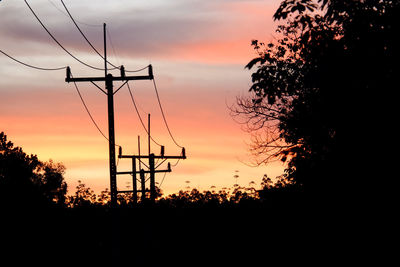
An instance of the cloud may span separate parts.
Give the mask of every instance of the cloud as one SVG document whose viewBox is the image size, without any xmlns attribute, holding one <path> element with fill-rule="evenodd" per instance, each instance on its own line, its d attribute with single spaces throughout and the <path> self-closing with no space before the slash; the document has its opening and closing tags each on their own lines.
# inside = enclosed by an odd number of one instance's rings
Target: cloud
<svg viewBox="0 0 400 267">
<path fill-rule="evenodd" d="M 248 1 L 240 0 L 160 0 L 142 1 L 120 0 L 88 0 L 72 1 L 64 0 L 83 31 L 99 51 L 103 52 L 103 40 L 102 23 L 106 22 L 113 45 L 109 44 L 108 54 L 114 63 L 114 52 L 127 69 L 134 69 L 152 63 L 164 109 L 170 127 L 177 141 L 186 147 L 190 158 L 174 170 L 174 180 L 205 177 L 205 184 L 220 180 L 224 173 L 231 179 L 231 173 L 240 163 L 234 158 L 246 151 L 242 140 L 247 137 L 231 119 L 226 104 L 227 100 L 241 90 L 248 91 L 250 74 L 242 68 L 254 55 L 250 45 L 251 39 L 268 37 L 273 27 L 272 20 L 273 6 L 281 0 Z M 36 71 L 19 65 L 0 55 L 0 87 L 2 91 L 0 99 L 0 124 L 16 143 L 45 159 L 50 158 L 67 163 L 69 180 L 85 177 L 107 185 L 108 177 L 106 140 L 97 132 L 81 103 L 73 85 L 64 82 L 66 72 L 60 71 L 52 73 Z M 56 45 L 36 20 L 22 1 L 3 1 L 0 10 L 0 48 L 25 62 L 44 67 L 55 67 L 70 65 L 75 76 L 103 75 L 77 63 Z M 59 0 L 30 0 L 29 2 L 48 28 L 61 43 L 75 55 L 86 62 L 102 67 L 102 59 L 91 50 L 63 10 Z M 123 88 L 115 96 L 116 137 L 127 152 L 137 149 L 136 136 L 144 133 L 133 109 L 128 92 Z M 152 84 L 147 82 L 132 82 L 131 87 L 143 114 L 152 113 L 152 133 L 157 140 L 166 146 L 168 153 L 175 154 L 181 152 L 172 142 L 164 126 Z M 92 84 L 78 84 L 89 108 L 101 129 L 107 130 L 106 99 Z M 98 157 L 104 158 L 102 170 L 94 174 L 94 166 L 86 167 L 90 158 L 102 161 Z"/>
<path fill-rule="evenodd" d="M 102 52 L 103 40 L 101 21 L 106 22 L 115 49 L 121 57 L 160 58 L 172 58 L 177 60 L 204 61 L 242 62 L 246 52 L 245 48 L 251 39 L 258 38 L 257 34 L 264 25 L 264 21 L 272 15 L 272 4 L 268 1 L 219 1 L 175 0 L 173 1 L 151 1 L 147 4 L 135 1 L 96 1 L 95 5 L 93 1 L 65 1 L 71 13 L 77 21 L 85 23 L 79 25 L 98 50 Z M 3 37 L 0 47 L 5 49 L 9 46 L 16 45 L 15 53 L 23 55 L 27 53 L 39 54 L 52 53 L 58 48 L 60 54 L 64 53 L 47 34 L 39 24 L 22 1 L 6 6 L 1 12 L 1 18 L 0 33 Z M 64 13 L 59 2 L 54 2 L 54 6 L 47 1 L 32 1 L 31 5 L 46 26 L 62 44 L 74 54 L 85 55 L 93 52 L 80 35 L 70 20 Z M 84 24 L 95 24 L 101 27 L 90 27 Z M 28 44 L 30 49 L 25 49 Z"/>
</svg>

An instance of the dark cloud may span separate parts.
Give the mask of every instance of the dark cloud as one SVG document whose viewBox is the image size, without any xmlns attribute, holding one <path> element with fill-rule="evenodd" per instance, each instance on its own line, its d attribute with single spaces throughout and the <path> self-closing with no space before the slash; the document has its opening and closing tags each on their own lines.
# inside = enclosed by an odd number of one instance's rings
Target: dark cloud
<svg viewBox="0 0 400 267">
<path fill-rule="evenodd" d="M 188 3 L 180 5 L 177 1 L 172 4 L 156 8 L 136 7 L 132 4 L 122 9 L 116 2 L 112 15 L 97 5 L 97 9 L 89 5 L 86 10 L 77 9 L 73 2 L 69 3 L 71 12 L 77 21 L 83 22 L 78 24 L 95 46 L 102 48 L 102 28 L 86 26 L 103 17 L 107 23 L 113 43 L 121 53 L 137 54 L 141 53 L 163 53 L 168 52 L 170 47 L 179 44 L 196 41 L 206 37 L 210 29 L 218 23 L 218 18 L 213 16 L 204 6 L 188 5 Z M 45 46 L 52 46 L 56 45 L 34 17 L 27 7 L 22 2 L 17 5 L 8 7 L 0 13 L 1 18 L 0 33 L 2 37 L 2 44 L 24 46 L 24 44 L 35 43 Z M 46 1 L 41 5 L 31 2 L 33 8 L 46 26 L 60 42 L 69 48 L 76 50 L 91 51 L 67 16 L 51 5 L 43 5 Z"/>
<path fill-rule="evenodd" d="M 190 51 L 182 51 L 205 44 L 210 48 L 213 43 L 219 43 L 219 49 L 224 49 L 220 44 L 232 40 L 257 38 L 257 36 L 249 36 L 247 32 L 253 28 L 257 23 L 238 13 L 238 7 L 231 9 L 227 7 L 239 4 L 239 11 L 243 3 L 263 3 L 258 0 L 249 1 L 237 0 L 174 0 L 132 1 L 124 0 L 108 1 L 100 0 L 94 1 L 90 0 L 70 1 L 64 0 L 72 14 L 85 34 L 99 51 L 103 51 L 103 42 L 102 23 L 106 22 L 115 49 L 119 57 L 128 58 L 138 58 L 179 57 L 179 52 L 187 55 Z M 0 34 L 2 38 L 0 42 L 0 48 L 5 50 L 12 49 L 12 55 L 26 55 L 41 54 L 58 56 L 65 54 L 42 28 L 23 1 L 9 1 L 0 10 Z M 75 55 L 79 57 L 95 54 L 79 33 L 66 13 L 59 1 L 51 0 L 38 0 L 29 2 L 42 21 L 60 42 Z"/>
</svg>

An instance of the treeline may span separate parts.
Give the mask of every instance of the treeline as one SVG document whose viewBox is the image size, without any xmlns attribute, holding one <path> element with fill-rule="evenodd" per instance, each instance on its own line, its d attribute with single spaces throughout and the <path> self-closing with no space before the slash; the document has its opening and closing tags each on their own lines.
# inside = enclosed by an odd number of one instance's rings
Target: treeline
<svg viewBox="0 0 400 267">
<path fill-rule="evenodd" d="M 293 200 L 295 185 L 288 184 L 283 176 L 275 182 L 265 176 L 259 191 L 252 187 L 244 188 L 236 185 L 230 190 L 210 191 L 188 190 L 165 196 L 160 195 L 154 203 L 144 201 L 134 205 L 130 194 L 119 194 L 117 210 L 110 208 L 110 193 L 107 189 L 98 194 L 81 182 L 77 186 L 74 194 L 67 195 L 63 165 L 52 162 L 42 162 L 34 155 L 28 155 L 9 141 L 4 133 L 0 133 L 0 211 L 3 248 L 2 253 L 3 260 L 9 262 L 11 266 L 33 264 L 56 266 L 61 265 L 118 266 L 135 264 L 139 266 L 184 265 L 197 263 L 205 266 L 222 265 L 234 265 L 240 261 L 248 265 L 252 260 L 262 264 L 262 259 L 249 256 L 267 250 L 272 254 L 280 251 L 281 240 L 288 240 L 288 234 L 297 236 L 298 231 L 283 233 L 271 229 L 290 229 L 287 224 L 299 213 L 296 208 L 290 210 L 278 208 L 283 202 L 288 207 L 300 203 Z M 241 256 L 235 255 L 235 251 L 239 251 Z M 266 245 L 267 236 L 270 243 Z"/>
<path fill-rule="evenodd" d="M 36 155 L 29 155 L 24 152 L 21 147 L 15 146 L 12 142 L 7 140 L 7 137 L 4 132 L 0 132 L 0 203 L 1 207 L 10 208 L 24 208 L 28 209 L 32 208 L 52 206 L 58 206 L 63 207 L 66 201 L 67 185 L 64 179 L 65 168 L 62 164 L 51 161 L 47 162 L 40 161 Z"/>
<path fill-rule="evenodd" d="M 7 140 L 7 136 L 1 131 L 0 136 L 0 195 L 1 205 L 6 208 L 39 208 L 54 207 L 74 209 L 88 207 L 92 208 L 101 207 L 108 208 L 110 204 L 110 192 L 107 188 L 98 195 L 91 188 L 79 181 L 74 194 L 67 195 L 67 185 L 64 179 L 65 168 L 61 163 L 47 162 L 40 161 L 36 155 L 28 155 L 19 147 Z M 248 187 L 242 187 L 235 183 L 232 189 L 214 190 L 208 190 L 201 192 L 195 188 L 191 190 L 183 190 L 164 197 L 161 190 L 157 187 L 158 197 L 155 203 L 150 203 L 148 195 L 146 200 L 134 203 L 130 193 L 118 194 L 118 207 L 123 208 L 155 206 L 166 208 L 197 207 L 233 207 L 270 206 L 279 202 L 290 202 L 294 192 L 301 192 L 300 188 L 282 176 L 274 180 L 265 175 L 262 179 L 260 191 L 255 188 L 255 182 Z M 284 194 L 290 192 L 292 194 Z"/>
<path fill-rule="evenodd" d="M 219 207 L 223 208 L 236 207 L 252 207 L 271 206 L 277 202 L 282 203 L 291 199 L 290 195 L 292 196 L 299 195 L 301 191 L 296 185 L 290 182 L 283 176 L 277 177 L 274 181 L 265 174 L 261 183 L 261 189 L 256 189 L 253 182 L 252 186 L 244 187 L 235 184 L 232 189 L 212 190 L 205 190 L 201 192 L 196 188 L 189 190 L 184 190 L 165 196 L 162 195 L 161 190 L 157 187 L 158 197 L 154 203 L 151 203 L 148 196 L 145 201 L 141 201 L 139 196 L 139 203 L 134 203 L 132 193 L 124 193 L 118 194 L 117 202 L 119 207 L 138 207 L 155 206 L 167 208 L 214 208 Z M 111 202 L 110 190 L 106 189 L 97 194 L 89 187 L 79 181 L 74 194 L 66 197 L 65 206 L 69 208 L 98 207 L 109 207 Z"/>
</svg>

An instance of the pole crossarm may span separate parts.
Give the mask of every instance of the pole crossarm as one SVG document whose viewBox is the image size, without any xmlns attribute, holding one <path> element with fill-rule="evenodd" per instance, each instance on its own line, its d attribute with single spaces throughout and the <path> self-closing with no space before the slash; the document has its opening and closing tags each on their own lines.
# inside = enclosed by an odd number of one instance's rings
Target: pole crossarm
<svg viewBox="0 0 400 267">
<path fill-rule="evenodd" d="M 135 190 L 137 191 L 131 190 L 119 190 L 116 192 L 121 193 L 130 193 L 139 192 L 143 192 L 143 190 Z M 145 192 L 150 192 L 150 189 L 145 189 L 144 193 Z"/>
<path fill-rule="evenodd" d="M 64 80 L 67 82 L 88 82 L 103 81 L 107 80 L 103 77 L 86 77 L 72 78 L 68 78 L 68 77 Z M 151 76 L 127 76 L 125 77 L 112 77 L 112 80 L 114 81 L 118 81 L 137 80 L 151 80 L 154 78 Z"/>
<path fill-rule="evenodd" d="M 145 159 L 149 158 L 149 155 L 120 155 L 117 157 L 122 158 L 140 159 Z M 161 156 L 163 155 L 157 156 L 155 154 L 154 158 L 157 159 L 186 159 L 186 156 Z"/>
<path fill-rule="evenodd" d="M 151 157 L 155 158 L 156 159 L 186 159 L 186 155 L 185 148 L 182 148 L 182 152 L 180 156 L 167 156 L 162 153 L 161 155 L 122 155 L 122 153 L 120 153 L 118 154 L 118 158 L 122 158 L 141 159 L 148 159 Z"/>
<path fill-rule="evenodd" d="M 113 81 L 119 81 L 140 80 L 153 80 L 154 78 L 152 69 L 152 65 L 149 65 L 149 71 L 148 75 L 136 76 L 125 76 L 125 75 L 124 71 L 121 71 L 121 76 L 119 77 L 115 77 L 110 74 L 109 74 L 105 77 L 75 77 L 77 78 L 71 77 L 71 72 L 70 67 L 67 67 L 66 71 L 67 75 L 65 81 L 69 83 L 70 82 L 90 82 L 107 81 L 105 80 L 110 79 Z"/>
<path fill-rule="evenodd" d="M 125 175 L 140 174 L 140 171 L 121 171 L 123 172 L 118 172 L 115 174 L 120 175 Z M 170 168 L 166 170 L 161 170 L 147 171 L 143 171 L 143 173 L 152 173 L 150 172 L 159 173 L 168 172 L 172 172 L 172 171 Z"/>
</svg>

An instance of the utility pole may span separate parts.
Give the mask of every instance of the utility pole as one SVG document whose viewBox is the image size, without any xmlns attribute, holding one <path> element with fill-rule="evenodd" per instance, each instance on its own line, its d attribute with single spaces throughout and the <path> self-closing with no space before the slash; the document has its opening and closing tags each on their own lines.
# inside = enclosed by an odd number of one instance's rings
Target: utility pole
<svg viewBox="0 0 400 267">
<path fill-rule="evenodd" d="M 157 156 L 153 153 L 151 153 L 151 147 L 150 143 L 151 137 L 150 129 L 151 124 L 150 119 L 150 114 L 148 114 L 148 126 L 147 130 L 148 138 L 148 155 L 141 155 L 141 149 L 140 136 L 138 136 L 138 155 L 122 155 L 122 149 L 119 150 L 118 158 L 122 159 L 125 158 L 130 158 L 132 161 L 132 171 L 124 171 L 116 172 L 117 175 L 132 175 L 134 181 L 133 185 L 132 190 L 117 191 L 117 193 L 133 193 L 133 201 L 135 205 L 138 199 L 137 194 L 141 192 L 141 202 L 143 203 L 146 199 L 146 192 L 150 192 L 150 201 L 154 204 L 156 197 L 155 174 L 158 173 L 172 172 L 170 163 L 168 163 L 168 168 L 165 170 L 157 170 L 158 167 L 162 165 L 162 163 L 169 159 L 186 159 L 186 155 L 185 148 L 182 148 L 181 156 L 165 156 L 165 147 L 161 145 L 161 151 L 159 156 Z M 140 176 L 141 190 L 137 190 L 136 179 L 137 173 Z M 150 189 L 146 189 L 146 183 L 145 174 L 149 174 L 150 185 Z M 142 169 L 142 159 L 148 159 L 148 166 L 143 163 L 149 170 Z M 162 160 L 161 163 L 156 166 L 155 159 Z M 139 164 L 139 170 L 136 170 L 136 160 Z"/>
<path fill-rule="evenodd" d="M 132 186 L 133 192 L 137 192 L 137 178 L 136 173 L 137 175 L 136 168 L 136 159 L 132 159 L 132 169 L 133 171 L 132 176 L 132 180 L 133 184 Z M 133 194 L 133 199 L 132 199 L 134 204 L 137 204 L 137 194 Z M 120 154 L 123 152 L 119 153 Z"/>
<path fill-rule="evenodd" d="M 118 175 L 125 175 L 129 174 L 135 178 L 138 173 L 140 176 L 141 190 L 137 190 L 136 181 L 136 177 L 132 190 L 128 190 L 118 191 L 118 193 L 133 193 L 133 201 L 136 205 L 137 201 L 137 194 L 141 192 L 141 202 L 143 203 L 146 199 L 146 192 L 150 192 L 150 200 L 153 204 L 155 202 L 156 196 L 155 175 L 156 173 L 171 172 L 171 166 L 169 162 L 167 170 L 156 170 L 159 166 L 168 159 L 186 159 L 186 155 L 185 148 L 182 148 L 181 156 L 165 156 L 165 150 L 164 146 L 161 146 L 161 151 L 159 156 L 157 156 L 153 153 L 151 153 L 151 147 L 150 142 L 151 138 L 150 129 L 151 124 L 150 121 L 150 114 L 148 114 L 148 126 L 147 130 L 148 138 L 148 155 L 141 155 L 141 151 L 140 136 L 138 136 L 138 155 L 122 155 L 122 149 L 120 149 L 118 157 L 121 159 L 126 158 L 130 158 L 134 162 L 138 161 L 139 165 L 139 171 L 137 171 L 134 163 L 132 166 L 132 171 L 124 171 L 115 173 Z M 148 159 L 148 163 L 149 163 L 147 171 L 141 168 L 142 163 L 142 159 Z M 149 174 L 150 186 L 150 190 L 146 189 L 146 184 L 145 175 L 147 173 Z M 160 164 L 156 167 L 155 159 L 163 160 Z"/>
<path fill-rule="evenodd" d="M 164 155 L 164 148 L 162 145 L 161 150 L 161 155 L 156 155 L 152 153 L 147 155 L 131 155 L 123 155 L 120 152 L 118 156 L 121 160 L 122 159 L 130 158 L 129 159 L 141 161 L 141 159 L 149 159 L 149 170 L 140 169 L 139 172 L 134 169 L 131 171 L 116 172 L 117 175 L 123 175 L 130 174 L 134 176 L 138 173 L 140 173 L 141 181 L 141 191 L 135 190 L 131 190 L 117 191 L 120 193 L 125 193 L 132 192 L 134 196 L 139 192 L 141 192 L 142 196 L 141 200 L 144 201 L 146 192 L 150 191 L 150 198 L 151 202 L 154 202 L 156 198 L 155 175 L 157 173 L 172 172 L 170 163 L 168 163 L 168 168 L 165 170 L 157 170 L 157 167 L 161 165 L 155 166 L 155 159 L 159 159 L 164 161 L 170 159 L 186 159 L 186 155 L 185 148 L 182 148 L 181 155 L 177 156 L 168 156 Z M 150 190 L 145 190 L 145 181 L 144 176 L 145 172 L 150 174 Z"/>
<path fill-rule="evenodd" d="M 115 77 L 107 72 L 107 64 L 106 41 L 106 25 L 105 22 L 103 26 L 104 35 L 104 55 L 105 77 L 83 77 L 75 78 L 71 77 L 71 71 L 69 67 L 67 69 L 67 76 L 65 80 L 67 82 L 90 82 L 98 88 L 107 95 L 108 117 L 108 130 L 109 138 L 108 136 L 109 146 L 109 159 L 110 181 L 111 203 L 112 207 L 116 207 L 117 203 L 117 181 L 116 177 L 117 173 L 116 167 L 115 144 L 114 112 L 114 102 L 113 97 L 115 93 L 119 91 L 128 81 L 133 80 L 152 80 L 153 78 L 152 66 L 150 64 L 148 70 L 148 75 L 142 76 L 125 76 L 124 66 L 121 66 L 120 71 L 120 77 Z M 114 91 L 113 86 L 113 81 L 120 81 L 124 82 L 118 89 Z M 106 91 L 99 87 L 95 82 L 99 82 L 100 80 L 105 82 Z"/>
</svg>

